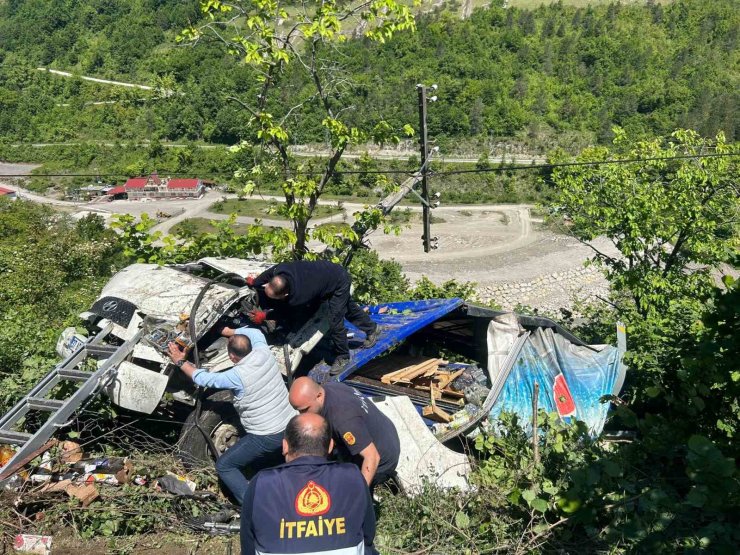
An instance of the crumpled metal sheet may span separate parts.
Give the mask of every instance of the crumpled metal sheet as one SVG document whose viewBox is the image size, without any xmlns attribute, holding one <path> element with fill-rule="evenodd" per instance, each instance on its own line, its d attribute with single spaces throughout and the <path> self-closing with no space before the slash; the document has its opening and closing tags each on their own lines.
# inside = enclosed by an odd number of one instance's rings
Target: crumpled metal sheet
<svg viewBox="0 0 740 555">
<path fill-rule="evenodd" d="M 181 313 L 189 314 L 195 300 L 206 283 L 205 279 L 167 267 L 154 264 L 135 264 L 125 268 L 112 277 L 101 293 L 100 297 L 111 296 L 124 299 L 134 304 L 143 314 L 171 322 L 177 322 Z M 215 313 L 221 313 L 239 297 L 238 289 L 215 283 L 206 293 L 200 305 L 197 316 L 197 325 L 199 330 L 211 321 Z"/>
<path fill-rule="evenodd" d="M 405 395 L 395 397 L 369 398 L 393 423 L 399 435 L 401 451 L 396 472 L 403 488 L 410 495 L 421 493 L 424 483 L 427 482 L 441 489 L 456 489 L 467 492 L 471 487 L 468 480 L 471 470 L 470 461 L 466 455 L 447 448 L 438 441 L 424 422 L 409 398 Z"/>
</svg>

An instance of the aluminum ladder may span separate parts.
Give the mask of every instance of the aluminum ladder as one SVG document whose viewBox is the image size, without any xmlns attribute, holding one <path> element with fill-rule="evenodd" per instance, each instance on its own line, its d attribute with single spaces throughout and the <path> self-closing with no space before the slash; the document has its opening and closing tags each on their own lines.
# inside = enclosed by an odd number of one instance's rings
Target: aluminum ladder
<svg viewBox="0 0 740 555">
<path fill-rule="evenodd" d="M 7 479 L 38 455 L 40 450 L 59 428 L 65 427 L 73 413 L 91 397 L 100 392 L 115 377 L 118 365 L 128 357 L 143 334 L 142 329 L 133 337 L 118 347 L 100 344 L 110 332 L 113 324 L 109 324 L 96 335 L 81 345 L 63 361 L 56 366 L 22 399 L 7 413 L 0 418 L 0 443 L 20 446 L 6 465 L 0 469 L 0 482 Z M 34 434 L 14 429 L 30 411 L 43 411 L 51 413 L 48 418 Z M 58 400 L 48 398 L 49 393 L 59 384 L 65 381 L 81 383 L 79 387 L 67 398 Z M 87 372 L 76 368 L 89 357 L 105 360 L 94 372 Z"/>
</svg>

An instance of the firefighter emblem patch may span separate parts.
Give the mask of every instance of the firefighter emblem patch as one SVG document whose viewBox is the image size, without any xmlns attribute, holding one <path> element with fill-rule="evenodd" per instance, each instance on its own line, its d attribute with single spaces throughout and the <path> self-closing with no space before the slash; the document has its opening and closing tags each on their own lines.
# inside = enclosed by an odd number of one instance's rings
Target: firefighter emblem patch
<svg viewBox="0 0 740 555">
<path fill-rule="evenodd" d="M 309 481 L 304 488 L 300 490 L 295 499 L 295 508 L 297 513 L 302 516 L 317 516 L 322 515 L 328 512 L 331 506 L 331 499 L 329 494 L 326 489 L 313 481 Z"/>
<path fill-rule="evenodd" d="M 355 444 L 356 440 L 354 436 L 351 432 L 347 432 L 342 436 L 345 442 L 350 446 Z"/>
</svg>

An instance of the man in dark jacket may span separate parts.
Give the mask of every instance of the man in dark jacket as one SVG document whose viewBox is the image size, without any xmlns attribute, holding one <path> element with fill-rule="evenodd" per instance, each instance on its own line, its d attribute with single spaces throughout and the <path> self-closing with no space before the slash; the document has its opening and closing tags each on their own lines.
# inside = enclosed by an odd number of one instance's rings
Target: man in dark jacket
<svg viewBox="0 0 740 555">
<path fill-rule="evenodd" d="M 378 409 L 374 404 L 364 397 L 355 389 L 343 383 L 335 382 L 319 385 L 308 377 L 300 377 L 294 381 L 290 389 L 289 400 L 292 406 L 300 413 L 311 413 L 318 414 L 325 418 L 328 422 L 340 456 L 356 463 L 367 483 L 371 488 L 393 477 L 400 457 L 400 440 L 393 422 Z"/>
<path fill-rule="evenodd" d="M 329 553 L 337 555 L 374 555 L 375 517 L 370 493 L 360 473 L 353 464 L 330 462 L 325 458 L 333 447 L 328 424 L 324 418 L 316 414 L 302 414 L 292 418 L 286 427 L 283 448 L 286 464 L 259 472 L 249 484 L 242 509 L 241 528 L 241 548 L 244 555 L 270 554 Z"/>
<path fill-rule="evenodd" d="M 362 347 L 367 348 L 375 344 L 378 336 L 378 327 L 350 296 L 351 278 L 346 269 L 340 265 L 325 261 L 298 261 L 275 265 L 254 279 L 248 279 L 248 283 L 256 288 L 260 294 L 261 307 L 271 309 L 272 313 L 265 311 L 253 311 L 248 315 L 254 323 L 261 324 L 268 318 L 279 320 L 313 315 L 322 303 L 328 303 L 330 326 L 328 336 L 332 343 L 335 359 L 332 364 L 331 375 L 339 374 L 349 361 L 349 350 L 346 329 L 344 323 L 345 318 L 367 335 Z"/>
</svg>

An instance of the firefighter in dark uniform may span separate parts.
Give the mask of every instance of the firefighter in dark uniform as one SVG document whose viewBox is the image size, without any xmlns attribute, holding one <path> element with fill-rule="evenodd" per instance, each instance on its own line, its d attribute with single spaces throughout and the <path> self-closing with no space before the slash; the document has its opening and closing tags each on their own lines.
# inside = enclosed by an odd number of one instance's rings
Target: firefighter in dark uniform
<svg viewBox="0 0 740 555">
<path fill-rule="evenodd" d="M 332 343 L 334 359 L 330 373 L 334 375 L 339 374 L 349 361 L 349 351 L 346 328 L 344 324 L 345 318 L 367 335 L 362 347 L 367 348 L 375 344 L 378 336 L 378 327 L 350 296 L 351 278 L 346 269 L 340 265 L 327 261 L 298 261 L 278 264 L 274 266 L 255 278 L 248 278 L 247 283 L 257 289 L 260 299 L 260 306 L 271 311 L 254 310 L 248 314 L 252 322 L 261 325 L 266 319 L 285 320 L 289 319 L 296 323 L 302 323 L 316 312 L 322 303 L 328 303 L 330 326 L 328 336 Z"/>
<path fill-rule="evenodd" d="M 307 377 L 300 377 L 294 381 L 290 389 L 289 402 L 300 413 L 312 413 L 319 414 L 327 420 L 340 457 L 355 462 L 359 467 L 367 483 L 371 488 L 393 477 L 400 457 L 400 441 L 394 424 L 374 404 L 364 397 L 355 389 L 343 383 L 335 382 L 320 385 Z"/>
<path fill-rule="evenodd" d="M 292 418 L 286 427 L 283 448 L 286 463 L 274 468 L 260 471 L 250 482 L 243 503 L 241 523 L 241 548 L 244 555 L 289 554 L 377 555 L 374 545 L 375 519 L 371 497 L 366 484 L 356 466 L 348 463 L 329 462 L 326 457 L 333 447 L 328 422 L 318 414 L 302 414 Z"/>
</svg>

